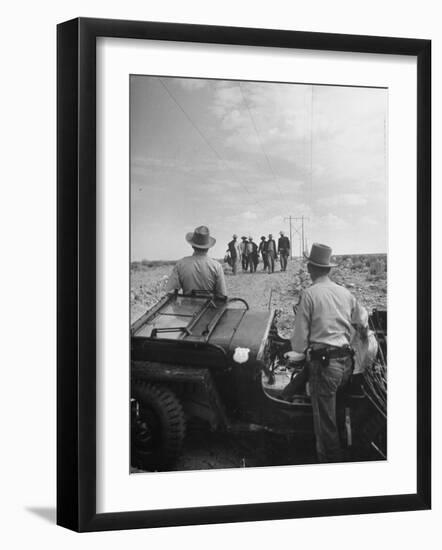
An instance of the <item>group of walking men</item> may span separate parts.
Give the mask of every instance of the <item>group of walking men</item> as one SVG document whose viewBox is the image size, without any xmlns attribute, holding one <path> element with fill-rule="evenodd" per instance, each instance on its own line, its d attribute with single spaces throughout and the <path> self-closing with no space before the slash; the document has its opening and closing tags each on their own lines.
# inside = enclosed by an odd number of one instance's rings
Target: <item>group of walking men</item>
<svg viewBox="0 0 442 550">
<path fill-rule="evenodd" d="M 275 269 L 275 263 L 279 255 L 281 267 L 281 271 L 286 271 L 288 260 L 290 253 L 290 241 L 283 231 L 280 231 L 280 236 L 277 244 L 270 233 L 268 237 L 262 236 L 259 244 L 255 243 L 251 236 L 248 237 L 242 236 L 240 242 L 236 234 L 232 235 L 232 240 L 228 243 L 227 254 L 227 258 L 232 270 L 232 274 L 236 276 L 240 264 L 243 272 L 256 272 L 259 262 L 260 255 L 263 263 L 263 271 L 268 271 L 268 273 L 273 273 Z"/>
</svg>

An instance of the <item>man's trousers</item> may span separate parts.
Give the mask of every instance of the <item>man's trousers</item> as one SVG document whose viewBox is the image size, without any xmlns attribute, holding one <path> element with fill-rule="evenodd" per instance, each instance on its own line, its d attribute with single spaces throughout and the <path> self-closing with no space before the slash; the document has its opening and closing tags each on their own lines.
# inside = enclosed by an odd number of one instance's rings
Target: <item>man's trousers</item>
<svg viewBox="0 0 442 550">
<path fill-rule="evenodd" d="M 323 366 L 319 360 L 311 360 L 309 367 L 309 383 L 313 413 L 314 431 L 315 431 L 317 455 L 320 462 L 338 462 L 344 460 L 340 442 L 336 408 L 336 392 L 345 385 L 349 379 L 352 369 L 352 359 L 349 357 L 330 359 L 328 366 Z"/>
</svg>

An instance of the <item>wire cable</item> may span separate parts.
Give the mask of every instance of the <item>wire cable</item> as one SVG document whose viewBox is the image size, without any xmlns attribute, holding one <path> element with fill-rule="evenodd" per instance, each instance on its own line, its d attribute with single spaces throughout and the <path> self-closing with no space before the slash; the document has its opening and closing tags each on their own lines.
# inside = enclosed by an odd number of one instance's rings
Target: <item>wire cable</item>
<svg viewBox="0 0 442 550">
<path fill-rule="evenodd" d="M 164 79 L 158 78 L 159 81 L 169 96 L 180 110 L 191 125 L 196 131 L 202 139 L 215 155 L 227 168 L 235 177 L 235 179 L 252 198 L 256 205 L 263 209 L 264 209 L 264 206 L 260 204 L 254 196 L 240 179 L 236 176 L 226 160 L 220 155 L 197 125 L 195 124 L 190 116 L 182 106 L 168 87 L 163 80 Z"/>
<path fill-rule="evenodd" d="M 284 200 L 276 175 L 272 166 L 269 158 L 263 146 L 262 141 L 259 136 L 259 133 L 253 116 L 249 105 L 245 97 L 243 90 L 241 86 L 241 82 L 238 82 L 238 84 L 242 97 L 243 102 L 245 105 L 249 114 L 257 139 L 258 143 L 263 154 L 267 162 L 267 164 L 275 182 L 277 188 L 280 196 L 282 200 Z"/>
</svg>

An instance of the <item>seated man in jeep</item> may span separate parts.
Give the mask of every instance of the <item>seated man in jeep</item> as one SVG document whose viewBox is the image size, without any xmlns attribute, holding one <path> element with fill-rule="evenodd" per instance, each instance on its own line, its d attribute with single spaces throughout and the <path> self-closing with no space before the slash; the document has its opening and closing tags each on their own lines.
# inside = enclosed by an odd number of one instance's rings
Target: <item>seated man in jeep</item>
<svg viewBox="0 0 442 550">
<path fill-rule="evenodd" d="M 178 261 L 174 267 L 167 284 L 166 291 L 167 293 L 182 289 L 184 294 L 189 294 L 195 290 L 207 291 L 216 295 L 225 296 L 227 295 L 224 273 L 221 264 L 208 256 L 208 250 L 216 244 L 216 239 L 211 236 L 209 230 L 206 226 L 201 226 L 196 228 L 194 232 L 187 233 L 185 238 L 194 250 L 193 255 L 185 257 Z"/>
</svg>

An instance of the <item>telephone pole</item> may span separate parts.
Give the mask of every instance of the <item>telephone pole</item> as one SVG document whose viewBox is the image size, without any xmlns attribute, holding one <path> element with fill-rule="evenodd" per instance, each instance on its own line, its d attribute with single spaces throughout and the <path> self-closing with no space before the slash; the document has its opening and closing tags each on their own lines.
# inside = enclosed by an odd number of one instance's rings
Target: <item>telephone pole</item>
<svg viewBox="0 0 442 550">
<path fill-rule="evenodd" d="M 293 259 L 293 249 L 292 228 L 292 219 L 293 218 L 289 217 L 290 236 L 290 258 Z"/>
<path fill-rule="evenodd" d="M 291 258 L 293 258 L 293 254 L 292 252 L 293 248 L 292 239 L 292 222 L 301 222 L 301 240 L 300 255 L 302 256 L 306 249 L 306 239 L 305 235 L 304 222 L 309 220 L 309 218 L 304 216 L 299 217 L 291 216 L 291 215 L 283 219 L 289 221 L 290 233 L 290 248 Z M 298 233 L 300 232 L 296 229 L 295 229 Z"/>
</svg>

